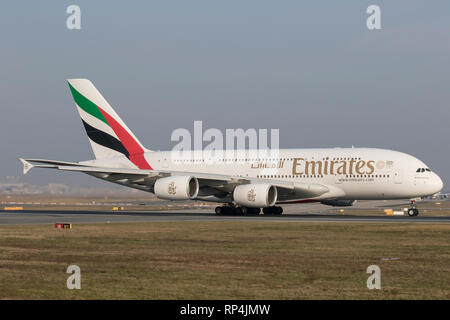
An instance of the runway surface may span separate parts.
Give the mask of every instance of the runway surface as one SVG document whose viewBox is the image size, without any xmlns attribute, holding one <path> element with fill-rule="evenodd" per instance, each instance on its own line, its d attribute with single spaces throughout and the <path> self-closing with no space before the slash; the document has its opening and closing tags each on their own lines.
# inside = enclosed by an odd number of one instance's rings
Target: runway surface
<svg viewBox="0 0 450 320">
<path fill-rule="evenodd" d="M 110 212 L 80 211 L 31 211 L 9 212 L 4 211 L 0 212 L 0 225 L 52 224 L 57 223 L 111 223 L 138 222 L 170 222 L 193 221 L 267 221 L 290 222 L 349 222 L 374 223 L 450 223 L 450 216 L 419 216 L 415 217 L 401 216 L 396 216 L 337 214 L 327 214 L 319 213 L 315 214 L 295 213 L 290 213 L 280 216 L 218 216 L 214 214 L 209 210 L 202 210 L 165 211 L 149 212 L 120 212 L 116 213 Z"/>
</svg>

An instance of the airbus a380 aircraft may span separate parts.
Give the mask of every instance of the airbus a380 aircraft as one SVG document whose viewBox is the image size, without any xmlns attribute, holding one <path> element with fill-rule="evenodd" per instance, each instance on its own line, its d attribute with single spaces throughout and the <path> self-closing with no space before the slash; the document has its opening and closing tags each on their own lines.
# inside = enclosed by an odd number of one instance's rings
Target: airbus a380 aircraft
<svg viewBox="0 0 450 320">
<path fill-rule="evenodd" d="M 283 209 L 275 204 L 310 202 L 318 202 L 334 206 L 351 206 L 358 200 L 376 200 L 413 198 L 431 195 L 439 192 L 443 186 L 442 180 L 421 161 L 410 155 L 390 150 L 363 148 L 295 149 L 279 150 L 276 156 L 268 158 L 250 150 L 238 150 L 233 156 L 216 159 L 205 159 L 201 151 L 184 151 L 175 158 L 173 151 L 159 152 L 147 151 L 90 81 L 85 79 L 69 79 L 68 83 L 95 155 L 95 160 L 71 162 L 37 159 L 21 159 L 25 174 L 33 167 L 50 168 L 67 171 L 78 171 L 107 181 L 153 193 L 159 198 L 173 200 L 199 200 L 223 203 L 215 209 L 217 214 L 259 214 L 262 207 L 264 214 L 281 214 Z M 407 211 L 410 216 L 418 215 L 418 209 L 413 206 Z"/>
</svg>

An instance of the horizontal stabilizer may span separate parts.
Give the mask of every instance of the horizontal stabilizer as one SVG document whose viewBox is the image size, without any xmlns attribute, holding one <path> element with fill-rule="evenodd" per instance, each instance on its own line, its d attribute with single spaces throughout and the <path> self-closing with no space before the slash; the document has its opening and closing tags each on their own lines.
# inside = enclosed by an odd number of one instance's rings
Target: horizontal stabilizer
<svg viewBox="0 0 450 320">
<path fill-rule="evenodd" d="M 31 164 L 31 163 L 24 159 L 20 158 L 19 160 L 22 162 L 23 166 L 23 173 L 24 175 L 28 173 L 28 171 L 29 171 L 35 166 Z"/>
<path fill-rule="evenodd" d="M 84 166 L 80 164 L 75 162 L 58 161 L 54 160 L 38 159 L 27 159 L 19 158 L 19 159 L 22 163 L 24 167 L 23 169 L 23 173 L 26 174 L 34 167 L 45 168 L 58 168 L 58 166 Z M 37 163 L 38 164 L 33 164 L 33 163 Z"/>
<path fill-rule="evenodd" d="M 71 162 L 55 160 L 39 159 L 21 159 L 21 161 L 24 160 L 28 162 L 35 162 L 41 164 L 57 165 L 74 166 L 83 166 L 82 164 L 75 162 Z"/>
</svg>

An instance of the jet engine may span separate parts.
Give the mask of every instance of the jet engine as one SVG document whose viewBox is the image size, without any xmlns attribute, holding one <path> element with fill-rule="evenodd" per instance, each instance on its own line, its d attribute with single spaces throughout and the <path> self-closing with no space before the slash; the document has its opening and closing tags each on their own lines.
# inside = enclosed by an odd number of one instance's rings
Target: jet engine
<svg viewBox="0 0 450 320">
<path fill-rule="evenodd" d="M 254 208 L 260 208 L 269 207 L 275 205 L 277 198 L 277 188 L 269 184 L 247 184 L 243 185 L 240 185 L 235 188 L 233 194 L 234 201 L 238 204 L 242 206 Z"/>
<path fill-rule="evenodd" d="M 199 188 L 199 184 L 197 178 L 190 176 L 172 176 L 170 177 L 161 178 L 155 181 L 154 188 L 154 192 L 157 197 L 162 199 L 173 200 L 187 200 L 196 198 L 198 194 Z"/>
<path fill-rule="evenodd" d="M 339 207 L 343 207 L 352 206 L 358 201 L 354 200 L 339 200 L 335 199 L 337 200 L 327 200 L 321 201 L 322 204 L 332 206 Z"/>
</svg>

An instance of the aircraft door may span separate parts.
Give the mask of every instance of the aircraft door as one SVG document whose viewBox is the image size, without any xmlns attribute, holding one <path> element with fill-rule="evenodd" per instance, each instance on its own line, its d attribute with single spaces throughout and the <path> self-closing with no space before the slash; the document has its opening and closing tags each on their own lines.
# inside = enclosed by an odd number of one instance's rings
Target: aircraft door
<svg viewBox="0 0 450 320">
<path fill-rule="evenodd" d="M 168 168 L 169 166 L 169 162 L 167 158 L 165 157 L 163 160 L 163 168 Z"/>
</svg>

